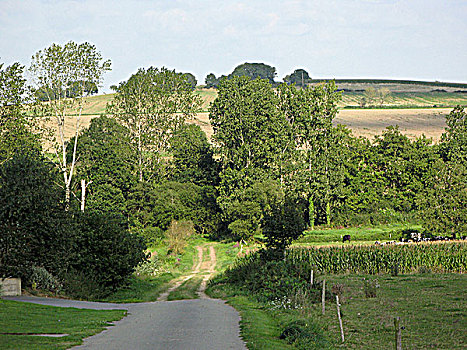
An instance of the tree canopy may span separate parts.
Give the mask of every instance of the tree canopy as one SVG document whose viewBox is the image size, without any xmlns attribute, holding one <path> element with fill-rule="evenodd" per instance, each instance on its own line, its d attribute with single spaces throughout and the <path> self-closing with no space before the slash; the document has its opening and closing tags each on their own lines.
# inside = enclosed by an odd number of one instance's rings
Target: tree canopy
<svg viewBox="0 0 467 350">
<path fill-rule="evenodd" d="M 140 181 L 152 179 L 157 181 L 161 180 L 154 170 L 163 171 L 162 157 L 169 151 L 171 137 L 184 123 L 187 119 L 192 117 L 201 105 L 201 101 L 198 95 L 194 94 L 192 87 L 184 74 L 163 68 L 162 69 L 151 67 L 147 69 L 141 68 L 126 81 L 121 83 L 116 88 L 116 96 L 108 106 L 108 112 L 116 117 L 118 121 L 128 128 L 132 147 L 135 151 L 136 157 L 135 161 L 137 165 Z"/>
</svg>

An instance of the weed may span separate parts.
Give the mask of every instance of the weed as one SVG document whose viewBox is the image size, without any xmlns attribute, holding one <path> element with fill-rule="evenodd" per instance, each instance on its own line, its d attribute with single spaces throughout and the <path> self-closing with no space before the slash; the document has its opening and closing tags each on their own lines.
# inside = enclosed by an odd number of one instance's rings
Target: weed
<svg viewBox="0 0 467 350">
<path fill-rule="evenodd" d="M 380 286 L 377 279 L 369 279 L 363 278 L 363 287 L 364 293 L 366 298 L 376 298 L 377 294 L 377 290 Z"/>
</svg>

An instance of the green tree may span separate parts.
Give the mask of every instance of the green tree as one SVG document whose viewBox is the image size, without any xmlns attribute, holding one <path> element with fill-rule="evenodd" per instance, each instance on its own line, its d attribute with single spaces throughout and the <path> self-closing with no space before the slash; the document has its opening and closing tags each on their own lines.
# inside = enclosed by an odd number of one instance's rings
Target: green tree
<svg viewBox="0 0 467 350">
<path fill-rule="evenodd" d="M 24 67 L 17 63 L 3 69 L 3 64 L 0 64 L 0 164 L 11 157 L 17 150 L 24 149 L 31 149 L 40 150 L 39 135 L 32 132 L 34 125 L 33 121 L 25 116 L 24 104 L 28 102 L 26 98 L 28 91 L 25 80 L 23 76 Z"/>
<path fill-rule="evenodd" d="M 219 81 L 213 73 L 210 73 L 206 76 L 205 81 L 206 88 L 217 88 Z"/>
<path fill-rule="evenodd" d="M 39 51 L 32 57 L 32 61 L 29 71 L 34 81 L 36 89 L 42 89 L 47 95 L 46 103 L 39 104 L 38 113 L 44 117 L 54 117 L 59 137 L 54 142 L 55 153 L 63 178 L 66 203 L 70 202 L 72 178 L 74 174 L 77 157 L 77 138 L 80 127 L 80 120 L 85 101 L 84 97 L 91 95 L 92 89 L 88 89 L 89 85 L 99 85 L 102 81 L 104 73 L 110 69 L 110 60 L 103 61 L 102 56 L 95 46 L 87 42 L 79 44 L 71 41 L 63 45 L 53 44 L 47 48 Z M 73 120 L 76 124 L 70 128 L 75 132 L 75 141 L 71 157 L 67 157 L 67 141 L 65 137 L 65 130 L 70 122 L 69 115 L 77 115 Z M 67 98 L 72 94 L 74 98 Z"/>
<path fill-rule="evenodd" d="M 274 79 L 276 76 L 276 68 L 263 63 L 243 63 L 235 68 L 229 76 L 229 78 L 234 76 L 241 77 L 245 76 L 251 79 L 259 78 L 268 80 L 270 84 L 274 84 Z"/>
<path fill-rule="evenodd" d="M 130 145 L 130 135 L 128 129 L 118 123 L 115 119 L 103 116 L 91 120 L 89 128 L 81 132 L 78 138 L 78 146 L 77 151 L 80 156 L 78 160 L 75 178 L 85 182 L 80 188 L 81 207 L 84 211 L 85 204 L 90 210 L 119 212 L 126 215 L 126 202 L 132 187 L 137 183 L 137 171 L 134 161 L 136 157 L 134 150 Z M 67 155 L 72 155 L 73 139 L 68 145 Z"/>
<path fill-rule="evenodd" d="M 171 152 L 173 156 L 172 165 L 172 179 L 179 182 L 191 182 L 199 186 L 211 185 L 213 186 L 218 184 L 218 176 L 219 168 L 213 157 L 213 151 L 209 143 L 205 134 L 198 125 L 190 124 L 185 124 L 176 132 L 171 140 Z"/>
<path fill-rule="evenodd" d="M 305 209 L 299 199 L 293 196 L 286 195 L 281 201 L 275 202 L 272 203 L 270 209 L 265 211 L 264 217 L 262 221 L 263 227 L 263 232 L 266 239 L 266 247 L 280 252 L 284 251 L 291 243 L 302 235 L 306 225 L 305 224 L 304 215 Z"/>
<path fill-rule="evenodd" d="M 425 191 L 419 193 L 417 204 L 420 208 L 420 218 L 424 226 L 429 232 L 443 236 L 450 235 L 454 238 L 467 235 L 467 169 L 463 164 L 455 162 L 445 162 L 438 160 L 433 165 L 430 172 L 430 180 L 425 188 Z"/>
<path fill-rule="evenodd" d="M 184 73 L 183 75 L 187 81 L 190 86 L 192 90 L 196 90 L 195 89 L 197 85 L 197 81 L 194 75 L 190 73 Z"/>
<path fill-rule="evenodd" d="M 201 104 L 199 96 L 195 94 L 184 75 L 167 69 L 151 67 L 147 69 L 141 68 L 125 82 L 120 83 L 116 90 L 115 98 L 108 106 L 108 112 L 116 117 L 118 121 L 129 129 L 131 141 L 131 145 L 134 149 L 136 156 L 135 162 L 139 173 L 139 181 L 148 180 L 160 180 L 160 176 L 154 179 L 158 174 L 155 170 L 162 171 L 162 161 L 169 151 L 170 147 L 170 140 L 173 134 L 184 124 L 185 120 L 193 116 L 198 110 Z"/>
<path fill-rule="evenodd" d="M 444 133 L 442 134 L 439 147 L 442 158 L 446 161 L 452 161 L 461 163 L 467 168 L 467 114 L 464 106 L 456 106 L 446 118 L 446 122 L 447 126 Z"/>
<path fill-rule="evenodd" d="M 20 152 L 14 155 L 0 166 L 0 273 L 2 277 L 8 276 L 21 277 L 27 280 L 30 270 L 33 266 L 42 267 L 54 275 L 59 274 L 67 269 L 74 234 L 69 230 L 69 218 L 64 209 L 63 196 L 60 188 L 57 184 L 58 177 L 52 164 L 48 162 L 38 153 L 31 152 L 25 153 Z"/>
<path fill-rule="evenodd" d="M 335 136 L 343 134 L 332 127 L 332 122 L 337 113 L 337 104 L 340 99 L 340 94 L 336 90 L 335 82 L 331 82 L 301 89 L 297 89 L 293 86 L 282 84 L 278 87 L 280 102 L 279 106 L 288 124 L 289 135 L 287 147 L 281 148 L 288 150 L 289 155 L 284 159 L 291 157 L 293 164 L 288 168 L 292 170 L 289 175 L 285 177 L 289 185 L 293 187 L 295 192 L 299 194 L 309 202 L 309 214 L 310 226 L 313 227 L 316 214 L 315 202 L 318 195 L 323 199 L 323 203 L 326 208 L 326 221 L 329 222 L 331 215 L 331 195 L 338 186 L 340 176 L 334 176 L 337 171 L 341 172 L 341 158 L 346 154 L 335 148 L 340 147 L 340 143 L 333 140 Z"/>
<path fill-rule="evenodd" d="M 303 87 L 308 85 L 312 80 L 307 71 L 303 69 L 295 69 L 294 72 L 288 75 L 282 80 L 289 85 L 294 84 L 297 86 Z"/>
</svg>

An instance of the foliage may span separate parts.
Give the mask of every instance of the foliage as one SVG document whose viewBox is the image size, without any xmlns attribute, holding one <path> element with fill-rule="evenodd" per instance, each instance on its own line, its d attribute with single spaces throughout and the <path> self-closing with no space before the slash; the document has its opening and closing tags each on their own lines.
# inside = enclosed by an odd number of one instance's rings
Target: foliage
<svg viewBox="0 0 467 350">
<path fill-rule="evenodd" d="M 213 158 L 213 151 L 209 143 L 205 134 L 198 125 L 190 124 L 184 124 L 173 136 L 170 142 L 171 150 L 173 156 L 172 163 L 173 165 L 171 170 L 173 180 L 176 181 L 186 183 L 190 182 L 197 185 L 202 186 L 209 185 L 213 186 L 218 184 L 218 165 Z"/>
<path fill-rule="evenodd" d="M 96 282 L 101 287 L 103 292 L 107 293 L 124 283 L 134 270 L 146 257 L 144 251 L 145 245 L 141 238 L 129 233 L 124 220 L 118 216 L 88 211 L 77 215 L 77 228 L 78 232 L 75 245 L 76 253 L 71 262 L 71 269 L 82 273 L 86 278 Z"/>
<path fill-rule="evenodd" d="M 294 84 L 297 86 L 304 87 L 308 85 L 312 80 L 307 71 L 303 69 L 295 69 L 294 72 L 284 77 L 283 81 L 289 85 Z"/>
<path fill-rule="evenodd" d="M 285 196 L 283 200 L 272 204 L 270 210 L 265 211 L 263 222 L 263 233 L 266 238 L 266 247 L 272 249 L 283 251 L 290 245 L 292 241 L 296 239 L 302 235 L 305 227 L 304 215 L 305 207 L 295 199 L 289 196 Z"/>
<path fill-rule="evenodd" d="M 285 297 L 291 299 L 298 293 L 305 293 L 309 296 L 307 299 L 318 303 L 321 297 L 320 288 L 322 284 L 317 282 L 311 287 L 309 282 L 310 270 L 310 266 L 295 266 L 291 260 L 284 260 L 284 255 L 277 251 L 263 250 L 249 255 L 239 260 L 228 268 L 222 275 L 216 277 L 212 280 L 211 284 L 227 283 L 240 289 L 245 295 L 252 296 L 263 302 L 274 302 Z"/>
<path fill-rule="evenodd" d="M 419 217 L 429 233 L 445 236 L 450 235 L 454 238 L 467 235 L 467 168 L 462 163 L 450 162 L 445 163 L 438 159 L 429 172 L 431 176 L 425 188 L 419 192 L 417 199 L 417 203 L 419 207 Z"/>
<path fill-rule="evenodd" d="M 270 84 L 274 84 L 274 79 L 276 75 L 276 68 L 263 63 L 243 63 L 235 68 L 228 78 L 235 77 L 247 77 L 250 79 L 254 79 L 259 78 L 267 80 Z"/>
<path fill-rule="evenodd" d="M 219 81 L 213 73 L 209 73 L 206 77 L 205 80 L 205 84 L 206 88 L 217 88 Z"/>
<path fill-rule="evenodd" d="M 79 155 L 75 179 L 85 179 L 87 186 L 86 207 L 92 210 L 119 212 L 126 216 L 127 212 L 126 204 L 131 188 L 135 186 L 137 181 L 136 167 L 133 161 L 135 157 L 133 150 L 129 145 L 130 139 L 128 130 L 113 119 L 105 116 L 101 116 L 91 120 L 91 126 L 79 134 L 77 151 Z M 72 154 L 74 139 L 68 144 L 67 155 Z M 76 191 L 81 195 L 81 186 Z"/>
<path fill-rule="evenodd" d="M 26 280 L 33 266 L 42 267 L 54 275 L 59 275 L 62 271 L 67 269 L 73 234 L 70 230 L 69 225 L 70 220 L 64 209 L 62 198 L 62 191 L 57 185 L 57 175 L 51 164 L 38 154 L 30 154 L 18 153 L 0 166 L 0 262 L 1 276 L 10 276 L 21 277 Z"/>
<path fill-rule="evenodd" d="M 137 167 L 140 181 L 160 181 L 163 173 L 163 154 L 168 152 L 170 147 L 170 140 L 173 134 L 183 125 L 185 120 L 193 116 L 201 105 L 201 101 L 198 95 L 194 94 L 191 85 L 183 74 L 163 68 L 162 69 L 151 67 L 147 69 L 141 68 L 126 81 L 121 83 L 115 88 L 116 94 L 114 99 L 108 106 L 109 113 L 115 116 L 120 123 L 128 128 L 133 152 L 136 155 L 134 161 Z"/>
<path fill-rule="evenodd" d="M 197 85 L 197 81 L 194 75 L 190 73 L 184 73 L 183 75 L 186 80 L 193 91 L 195 89 Z"/>
<path fill-rule="evenodd" d="M 262 232 L 262 227 L 265 213 L 270 213 L 273 207 L 284 200 L 284 194 L 278 183 L 272 180 L 254 182 L 252 185 L 237 193 L 237 198 L 230 201 L 229 206 L 225 208 L 225 214 L 230 222 L 228 226 L 231 233 L 231 238 L 235 240 L 242 240 L 247 241 L 251 239 L 254 234 L 260 235 Z"/>
<path fill-rule="evenodd" d="M 0 164 L 19 150 L 25 150 L 29 149 L 38 150 L 42 150 L 38 140 L 38 136 L 33 134 L 32 130 L 34 123 L 29 119 L 25 117 L 24 103 L 27 102 L 27 92 L 26 81 L 23 76 L 24 67 L 17 62 L 3 69 L 3 63 L 0 63 Z"/>
<path fill-rule="evenodd" d="M 162 269 L 161 262 L 158 257 L 157 254 L 150 259 L 142 262 L 135 268 L 135 272 L 136 276 L 150 276 L 154 277 L 158 276 L 163 273 L 164 270 Z"/>
<path fill-rule="evenodd" d="M 172 220 L 170 225 L 165 234 L 167 241 L 168 253 L 177 255 L 182 254 L 187 244 L 188 239 L 194 234 L 194 230 L 193 223 L 189 221 L 178 221 Z"/>
<path fill-rule="evenodd" d="M 289 344 L 293 344 L 295 348 L 300 349 L 308 350 L 309 349 L 321 349 L 329 347 L 329 343 L 325 336 L 323 331 L 317 324 L 312 322 L 308 322 L 304 320 L 295 320 L 286 324 L 281 332 L 280 339 L 285 339 Z"/>
<path fill-rule="evenodd" d="M 83 108 L 84 97 L 89 96 L 92 91 L 88 85 L 99 85 L 102 81 L 104 73 L 110 69 L 110 60 L 103 61 L 101 53 L 91 44 L 86 42 L 79 44 L 71 41 L 63 45 L 53 44 L 47 48 L 39 51 L 32 57 L 32 61 L 29 71 L 33 79 L 36 89 L 42 89 L 47 95 L 47 103 L 38 103 L 36 113 L 43 117 L 54 116 L 59 139 L 54 141 L 54 147 L 58 166 L 63 175 L 63 182 L 65 190 L 65 199 L 68 205 L 70 201 L 72 180 L 75 172 L 76 159 L 77 137 L 80 125 L 80 119 Z M 75 138 L 71 159 L 67 154 L 67 146 L 64 134 L 69 121 L 66 116 L 70 114 L 77 114 L 76 124 L 74 128 Z"/>
<path fill-rule="evenodd" d="M 31 269 L 31 273 L 28 277 L 29 284 L 31 284 L 34 289 L 38 289 L 55 293 L 59 293 L 63 288 L 62 283 L 54 276 L 48 272 L 45 268 L 33 266 Z"/>
<path fill-rule="evenodd" d="M 335 83 L 330 83 L 299 89 L 282 83 L 278 88 L 278 93 L 280 101 L 279 107 L 287 123 L 287 139 L 285 147 L 278 147 L 281 154 L 280 166 L 281 170 L 281 181 L 285 181 L 297 195 L 303 196 L 309 203 L 309 216 L 310 226 L 313 227 L 316 213 L 315 202 L 318 196 L 323 199 L 321 203 L 316 203 L 325 209 L 326 221 L 330 223 L 332 200 L 339 196 L 341 191 L 343 165 L 346 157 L 345 146 L 346 142 L 341 142 L 345 134 L 343 129 L 333 127 L 332 122 L 337 113 L 337 104 L 340 99 L 340 94 L 336 90 Z"/>
<path fill-rule="evenodd" d="M 464 107 L 458 106 L 452 110 L 446 119 L 447 128 L 441 137 L 440 148 L 440 154 L 445 161 L 457 162 L 461 164 L 465 167 L 467 167 L 467 114 Z"/>
</svg>

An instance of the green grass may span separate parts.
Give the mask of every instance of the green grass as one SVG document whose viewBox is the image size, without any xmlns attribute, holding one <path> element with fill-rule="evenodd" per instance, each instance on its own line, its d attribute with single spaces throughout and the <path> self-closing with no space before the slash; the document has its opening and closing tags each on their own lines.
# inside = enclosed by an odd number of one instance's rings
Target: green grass
<svg viewBox="0 0 467 350">
<path fill-rule="evenodd" d="M 401 325 L 406 328 L 402 331 L 403 349 L 464 349 L 467 342 L 467 312 L 467 274 L 414 274 L 395 277 L 384 275 L 377 276 L 361 275 L 351 275 L 323 276 L 329 288 L 338 283 L 344 285 L 342 308 L 343 322 L 346 339 L 346 349 L 389 349 L 394 347 L 394 317 L 401 317 Z M 322 317 L 320 305 L 316 305 L 311 311 L 311 318 L 320 318 L 327 325 L 329 338 L 336 340 L 340 338 L 335 303 L 328 302 L 326 315 Z M 363 292 L 363 278 L 378 279 L 377 298 L 366 298 Z"/>
<path fill-rule="evenodd" d="M 202 282 L 202 277 L 192 277 L 181 284 L 177 289 L 173 291 L 169 294 L 168 299 L 170 301 L 176 300 L 195 299 L 199 298 L 197 292 Z"/>
<path fill-rule="evenodd" d="M 168 288 L 169 282 L 176 276 L 171 273 L 163 273 L 162 275 L 155 277 L 141 277 L 133 276 L 130 278 L 127 286 L 121 288 L 107 297 L 99 301 L 105 302 L 122 303 L 147 302 L 156 301 L 160 294 Z"/>
<path fill-rule="evenodd" d="M 131 277 L 127 286 L 121 288 L 101 301 L 118 303 L 137 302 L 145 302 L 156 301 L 159 296 L 170 287 L 170 282 L 175 279 L 190 271 L 193 266 L 193 262 L 196 252 L 195 246 L 204 241 L 204 239 L 198 237 L 194 237 L 188 240 L 188 244 L 185 248 L 183 254 L 177 255 L 167 255 L 167 245 L 161 244 L 149 250 L 157 253 L 162 265 L 166 272 L 156 277 L 134 276 Z"/>
<path fill-rule="evenodd" d="M 387 275 L 370 275 L 358 274 L 317 276 L 318 280 L 326 279 L 326 284 L 329 292 L 335 284 L 342 284 L 343 288 L 341 303 L 341 310 L 345 335 L 345 349 L 394 349 L 394 317 L 401 317 L 401 325 L 406 328 L 402 331 L 403 349 L 464 349 L 467 342 L 467 311 L 467 274 L 418 274 L 393 276 Z M 247 342 L 250 349 L 283 349 L 292 348 L 278 337 L 284 328 L 291 320 L 302 320 L 313 325 L 324 335 L 323 342 L 333 349 L 341 347 L 339 328 L 334 297 L 326 302 L 326 314 L 322 316 L 320 303 L 308 303 L 303 307 L 296 309 L 278 308 L 269 304 L 258 303 L 253 296 L 248 296 L 234 286 L 227 284 L 209 285 L 207 292 L 210 296 L 225 299 L 240 312 L 242 319 L 241 323 L 242 335 Z M 375 298 L 365 298 L 363 278 L 379 281 Z M 308 349 L 324 348 L 310 343 Z"/>
<path fill-rule="evenodd" d="M 121 319 L 126 313 L 122 310 L 86 310 L 71 308 L 63 308 L 38 305 L 12 301 L 0 300 L 0 333 L 41 333 L 70 334 L 67 336 L 58 338 L 23 335 L 10 335 L 0 334 L 0 349 L 66 349 L 82 343 L 82 339 L 88 337 L 101 331 L 110 325 L 110 323 Z"/>
<path fill-rule="evenodd" d="M 216 272 L 222 272 L 236 260 L 237 256 L 240 251 L 240 247 L 234 243 L 218 243 L 214 245 L 216 253 L 217 261 L 216 268 Z"/>
<path fill-rule="evenodd" d="M 279 339 L 281 331 L 280 321 L 263 305 L 248 297 L 241 295 L 236 295 L 235 291 L 226 285 L 209 286 L 205 293 L 212 297 L 227 300 L 228 304 L 234 307 L 240 313 L 241 317 L 240 325 L 242 338 L 247 344 L 248 350 L 279 350 L 294 349 L 286 341 Z"/>
</svg>

